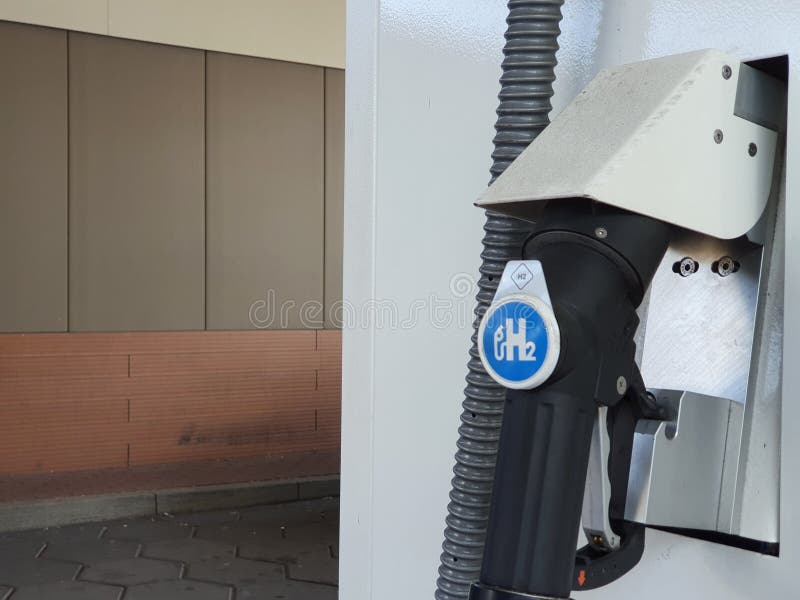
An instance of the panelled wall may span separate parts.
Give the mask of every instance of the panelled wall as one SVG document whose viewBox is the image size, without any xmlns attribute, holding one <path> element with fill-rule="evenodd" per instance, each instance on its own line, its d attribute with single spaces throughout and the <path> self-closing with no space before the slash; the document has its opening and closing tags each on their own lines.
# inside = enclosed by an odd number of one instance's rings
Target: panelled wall
<svg viewBox="0 0 800 600">
<path fill-rule="evenodd" d="M 67 103 L 69 107 L 69 326 L 69 331 L 112 331 L 204 329 L 205 200 L 204 179 L 205 54 L 201 51 L 120 40 L 87 34 L 69 33 L 67 37 L 69 64 Z"/>
<path fill-rule="evenodd" d="M 0 419 L 7 433 L 0 440 L 0 475 L 42 473 L 282 456 L 320 455 L 319 465 L 307 460 L 295 475 L 315 473 L 339 453 L 340 334 L 324 315 L 341 297 L 341 271 L 344 72 L 340 70 L 0 22 L 0 333 Z M 314 318 L 301 319 L 301 307 L 311 302 Z"/>
<path fill-rule="evenodd" d="M 210 54 L 207 63 L 207 153 L 208 303 L 207 307 L 208 327 L 212 329 L 252 328 L 250 307 L 259 300 L 266 302 L 269 290 L 274 290 L 276 304 L 295 303 L 287 315 L 286 327 L 299 328 L 309 325 L 300 322 L 299 307 L 309 301 L 323 303 L 325 198 L 324 181 L 325 146 L 324 141 L 324 69 L 312 66 L 268 61 L 225 54 Z M 269 317 L 264 309 L 253 314 L 265 323 Z M 282 327 L 279 318 L 269 326 Z M 265 203 L 263 197 L 271 198 L 273 202 Z M 340 250 L 336 262 L 341 262 Z"/>
<path fill-rule="evenodd" d="M 322 327 L 330 306 L 340 299 L 343 123 L 343 72 L 319 67 L 183 48 L 0 22 L 0 96 L 2 203 L 0 273 L 5 289 L 0 298 L 0 332 L 129 331 Z M 301 307 L 308 302 L 323 307 L 301 320 Z"/>
<path fill-rule="evenodd" d="M 67 326 L 67 200 L 68 172 L 67 143 L 68 137 L 66 32 L 4 23 L 0 22 L 0 194 L 0 287 L 0 331 L 64 331 Z"/>
</svg>

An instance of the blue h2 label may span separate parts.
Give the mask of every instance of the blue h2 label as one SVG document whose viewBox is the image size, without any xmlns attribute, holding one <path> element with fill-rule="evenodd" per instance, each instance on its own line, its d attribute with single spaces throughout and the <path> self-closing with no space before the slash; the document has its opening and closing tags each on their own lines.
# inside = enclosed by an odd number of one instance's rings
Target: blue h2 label
<svg viewBox="0 0 800 600">
<path fill-rule="evenodd" d="M 485 317 L 486 321 L 483 331 L 482 343 L 484 359 L 495 374 L 511 383 L 520 383 L 530 379 L 541 369 L 548 351 L 548 338 L 545 324 L 540 314 L 531 304 L 514 300 L 492 308 Z"/>
</svg>

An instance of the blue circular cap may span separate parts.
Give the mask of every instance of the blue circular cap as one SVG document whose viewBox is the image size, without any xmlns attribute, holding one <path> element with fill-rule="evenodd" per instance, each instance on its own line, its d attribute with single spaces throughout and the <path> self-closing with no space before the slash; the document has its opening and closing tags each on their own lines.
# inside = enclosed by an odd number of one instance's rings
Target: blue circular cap
<svg viewBox="0 0 800 600">
<path fill-rule="evenodd" d="M 560 339 L 551 333 L 556 326 L 554 316 L 550 307 L 537 298 L 528 298 L 521 300 L 510 298 L 491 307 L 484 317 L 479 334 L 479 348 L 484 365 L 495 380 L 507 387 L 519 389 L 529 389 L 540 384 L 551 374 L 557 360 Z"/>
</svg>

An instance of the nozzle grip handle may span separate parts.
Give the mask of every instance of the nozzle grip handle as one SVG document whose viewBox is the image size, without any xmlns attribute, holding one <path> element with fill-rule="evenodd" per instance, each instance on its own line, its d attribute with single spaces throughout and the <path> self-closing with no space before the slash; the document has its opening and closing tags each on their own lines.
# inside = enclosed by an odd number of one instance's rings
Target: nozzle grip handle
<svg viewBox="0 0 800 600">
<path fill-rule="evenodd" d="M 575 553 L 582 509 L 582 501 L 596 407 L 588 378 L 568 378 L 535 390 L 508 390 L 500 439 L 485 553 L 480 582 L 485 585 L 527 594 L 563 598 L 568 597 L 572 587 Z M 578 381 L 585 389 L 572 389 Z"/>
</svg>

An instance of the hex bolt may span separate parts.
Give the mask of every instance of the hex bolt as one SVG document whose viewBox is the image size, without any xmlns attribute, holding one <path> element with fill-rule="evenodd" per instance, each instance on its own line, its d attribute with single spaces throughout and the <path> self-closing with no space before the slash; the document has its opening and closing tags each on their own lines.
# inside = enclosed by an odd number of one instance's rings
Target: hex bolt
<svg viewBox="0 0 800 600">
<path fill-rule="evenodd" d="M 682 276 L 683 277 L 687 277 L 693 274 L 699 270 L 699 263 L 690 257 L 685 257 L 680 260 L 675 262 L 672 267 L 673 272 Z"/>
<path fill-rule="evenodd" d="M 722 77 L 727 80 L 732 76 L 732 70 L 730 66 L 725 64 L 722 68 Z"/>
<path fill-rule="evenodd" d="M 619 395 L 623 395 L 627 390 L 628 385 L 625 376 L 618 376 L 616 383 L 616 390 Z"/>
<path fill-rule="evenodd" d="M 749 156 L 754 157 L 757 153 L 758 149 L 756 144 L 751 142 L 748 146 L 748 152 Z"/>
<path fill-rule="evenodd" d="M 721 129 L 716 129 L 714 132 L 713 137 L 714 141 L 718 144 L 721 144 L 724 138 L 724 135 Z"/>
<path fill-rule="evenodd" d="M 603 227 L 597 227 L 594 232 L 597 238 L 603 239 L 606 238 L 608 234 L 607 230 Z"/>
<path fill-rule="evenodd" d="M 716 273 L 721 277 L 726 277 L 738 271 L 740 267 L 740 263 L 729 256 L 723 256 L 712 264 L 712 271 Z"/>
</svg>

